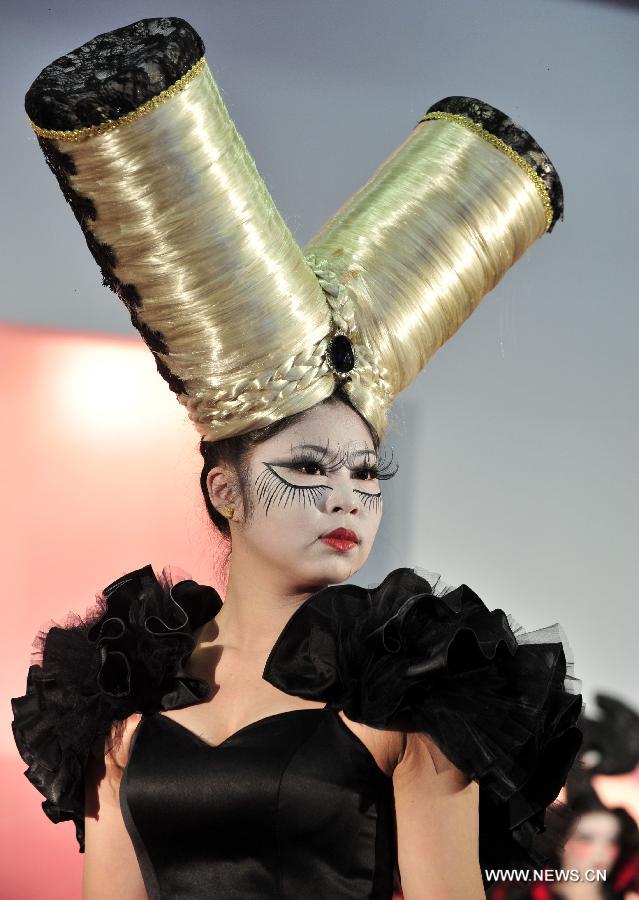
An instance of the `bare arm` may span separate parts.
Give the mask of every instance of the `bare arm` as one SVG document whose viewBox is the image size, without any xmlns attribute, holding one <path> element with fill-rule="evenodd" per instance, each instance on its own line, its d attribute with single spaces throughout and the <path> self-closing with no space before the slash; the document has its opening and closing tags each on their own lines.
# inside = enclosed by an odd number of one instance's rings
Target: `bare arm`
<svg viewBox="0 0 639 900">
<path fill-rule="evenodd" d="M 407 734 L 404 752 L 393 773 L 398 842 L 398 861 L 405 900 L 422 900 L 425 896 L 432 900 L 484 900 L 485 896 L 478 857 L 479 786 L 471 781 L 444 756 L 432 740 L 423 734 Z"/>
<path fill-rule="evenodd" d="M 83 900 L 111 900 L 116 897 L 120 900 L 147 900 L 147 895 L 133 846 L 122 817 L 119 802 L 120 783 L 128 755 L 131 738 L 140 718 L 137 714 L 128 719 L 123 733 L 115 742 L 114 749 L 105 753 L 104 759 L 92 762 L 86 773 L 85 811 L 85 856 L 83 876 Z"/>
</svg>

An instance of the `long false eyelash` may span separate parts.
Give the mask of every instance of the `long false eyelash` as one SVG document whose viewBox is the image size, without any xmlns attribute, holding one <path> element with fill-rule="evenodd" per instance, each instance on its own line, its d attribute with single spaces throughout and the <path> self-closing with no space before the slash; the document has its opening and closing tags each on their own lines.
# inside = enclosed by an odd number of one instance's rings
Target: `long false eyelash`
<svg viewBox="0 0 639 900">
<path fill-rule="evenodd" d="M 378 479 L 383 480 L 387 480 L 394 477 L 397 473 L 399 469 L 399 465 L 394 458 L 394 449 L 391 447 L 390 457 L 387 457 L 387 452 L 385 449 L 382 454 L 382 460 L 378 462 L 376 466 Z"/>
<path fill-rule="evenodd" d="M 293 469 L 302 467 L 306 465 L 315 465 L 323 469 L 326 474 L 335 471 L 341 467 L 344 460 L 342 455 L 336 454 L 332 454 L 330 463 L 327 458 L 329 456 L 325 452 L 321 453 L 310 450 L 293 451 L 290 463 L 283 463 L 278 465 L 284 468 L 289 468 Z"/>
<path fill-rule="evenodd" d="M 391 478 L 396 474 L 398 466 L 393 467 L 393 458 L 391 454 L 391 459 L 382 463 L 381 467 L 375 466 L 359 466 L 351 471 L 372 472 L 375 477 L 380 479 Z M 314 465 L 321 466 L 325 472 L 329 469 L 319 461 L 312 450 L 305 455 L 301 455 L 292 459 L 290 463 L 281 463 L 280 465 L 293 469 L 305 465 Z M 353 488 L 354 493 L 359 494 L 362 499 L 362 507 L 377 511 L 382 503 L 382 494 L 381 490 L 374 494 L 370 491 L 363 491 Z M 328 485 L 321 485 L 318 487 L 328 487 Z M 346 462 L 346 457 L 341 458 Z M 302 488 L 303 491 L 309 488 Z M 277 476 L 282 481 L 281 477 Z"/>
<path fill-rule="evenodd" d="M 306 486 L 293 485 L 283 479 L 266 463 L 266 467 L 256 479 L 257 500 L 261 501 L 265 496 L 266 510 L 265 515 L 267 515 L 272 503 L 277 502 L 280 506 L 283 502 L 285 507 L 290 502 L 301 499 L 306 507 L 307 497 L 310 503 L 315 504 L 325 490 L 332 490 L 329 485 Z"/>
<path fill-rule="evenodd" d="M 397 473 L 399 466 L 394 460 L 394 452 L 391 447 L 391 454 L 388 460 L 384 454 L 382 460 L 370 465 L 366 464 L 358 466 L 352 467 L 352 470 L 358 472 L 372 472 L 375 478 L 379 480 L 387 480 L 393 477 Z"/>
<path fill-rule="evenodd" d="M 297 450 L 291 446 L 292 464 L 297 465 L 310 462 L 313 462 L 323 467 L 326 472 L 336 471 L 344 463 L 344 454 L 338 449 L 332 453 L 328 450 L 328 442 L 321 452 L 309 449 Z"/>
<path fill-rule="evenodd" d="M 348 460 L 352 453 L 340 454 L 335 454 L 331 464 L 326 461 L 327 452 L 318 453 L 315 451 L 307 450 L 297 453 L 293 452 L 291 462 L 281 465 L 288 468 L 297 468 L 312 464 L 322 468 L 327 473 L 337 470 L 344 464 L 354 472 L 370 472 L 376 480 L 387 480 L 395 476 L 399 468 L 398 464 L 394 460 L 394 452 L 392 448 L 389 460 L 384 456 L 381 461 L 371 464 L 363 464 L 352 466 L 348 465 Z M 372 456 L 376 451 L 371 451 Z"/>
</svg>

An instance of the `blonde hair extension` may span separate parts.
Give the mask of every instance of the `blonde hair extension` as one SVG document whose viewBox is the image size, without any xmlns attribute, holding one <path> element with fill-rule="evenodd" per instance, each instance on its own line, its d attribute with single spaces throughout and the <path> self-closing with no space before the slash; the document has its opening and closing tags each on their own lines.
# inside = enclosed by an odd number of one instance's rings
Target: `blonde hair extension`
<svg viewBox="0 0 639 900">
<path fill-rule="evenodd" d="M 415 378 L 440 346 L 449 339 L 511 266 L 546 229 L 545 207 L 531 178 L 507 156 L 462 125 L 447 121 L 424 121 L 308 244 L 307 249 L 327 257 L 339 276 L 356 294 L 358 326 L 365 344 L 375 347 L 391 380 L 391 391 L 395 396 Z M 359 410 L 377 426 L 383 411 L 372 407 L 368 384 L 361 378 L 344 386 Z"/>
<path fill-rule="evenodd" d="M 139 316 L 151 329 L 160 331 L 170 352 L 159 356 L 188 387 L 188 397 L 180 397 L 202 434 L 220 438 L 230 430 L 239 434 L 237 415 L 243 416 L 242 432 L 281 418 L 281 401 L 287 402 L 287 414 L 312 405 L 332 394 L 336 380 L 321 358 L 332 323 L 325 296 L 285 223 L 279 215 L 244 143 L 231 120 L 206 65 L 179 93 L 134 122 L 79 142 L 56 141 L 58 148 L 72 157 L 77 172 L 69 178 L 75 192 L 92 200 L 99 214 L 90 227 L 96 238 L 116 251 L 115 273 L 121 281 L 134 283 L 143 304 Z"/>
</svg>

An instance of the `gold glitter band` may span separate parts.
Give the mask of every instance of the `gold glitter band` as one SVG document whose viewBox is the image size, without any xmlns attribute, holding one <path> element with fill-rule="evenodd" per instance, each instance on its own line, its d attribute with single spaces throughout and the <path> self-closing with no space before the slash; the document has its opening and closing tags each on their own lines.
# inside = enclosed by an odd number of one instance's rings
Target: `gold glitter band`
<svg viewBox="0 0 639 900">
<path fill-rule="evenodd" d="M 125 126 L 148 114 L 184 89 L 203 69 L 206 63 L 203 56 L 179 79 L 169 87 L 134 110 L 116 119 L 106 121 L 100 124 L 69 131 L 42 129 L 29 119 L 31 126 L 35 133 L 42 137 L 57 139 L 70 142 L 79 142 L 91 137 Z"/>
<path fill-rule="evenodd" d="M 546 222 L 546 230 L 551 227 L 554 217 L 554 213 L 548 190 L 543 180 L 535 169 L 520 156 L 513 148 L 471 119 L 465 116 L 439 111 L 434 111 L 424 115 L 418 124 L 431 119 L 440 119 L 454 122 L 472 131 L 484 140 L 490 143 L 511 159 L 521 168 L 525 171 L 532 180 L 544 206 Z"/>
</svg>

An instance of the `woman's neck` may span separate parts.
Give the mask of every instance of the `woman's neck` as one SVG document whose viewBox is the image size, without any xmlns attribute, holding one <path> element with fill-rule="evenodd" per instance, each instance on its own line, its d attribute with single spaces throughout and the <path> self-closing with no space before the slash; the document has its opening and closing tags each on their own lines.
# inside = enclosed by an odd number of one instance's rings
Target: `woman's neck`
<svg viewBox="0 0 639 900">
<path fill-rule="evenodd" d="M 242 653 L 267 654 L 286 623 L 295 611 L 311 594 L 312 590 L 299 590 L 283 572 L 274 570 L 253 555 L 249 557 L 242 553 L 242 548 L 234 545 L 230 566 L 224 604 L 214 620 L 204 630 L 200 638 L 203 643 L 211 640 Z"/>
</svg>

